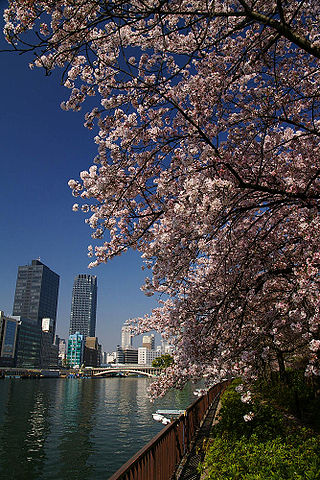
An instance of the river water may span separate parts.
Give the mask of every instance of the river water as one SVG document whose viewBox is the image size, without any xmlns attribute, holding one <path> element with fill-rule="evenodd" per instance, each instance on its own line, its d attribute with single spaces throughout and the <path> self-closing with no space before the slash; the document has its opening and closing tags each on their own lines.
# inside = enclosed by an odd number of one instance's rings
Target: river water
<svg viewBox="0 0 320 480">
<path fill-rule="evenodd" d="M 0 379 L 0 480 L 106 480 L 124 463 L 162 429 L 163 425 L 152 420 L 152 414 L 158 408 L 184 409 L 195 400 L 191 386 L 187 386 L 184 391 L 172 391 L 152 405 L 147 397 L 147 389 L 151 379 L 131 377 L 121 377 L 92 379 Z"/>
</svg>

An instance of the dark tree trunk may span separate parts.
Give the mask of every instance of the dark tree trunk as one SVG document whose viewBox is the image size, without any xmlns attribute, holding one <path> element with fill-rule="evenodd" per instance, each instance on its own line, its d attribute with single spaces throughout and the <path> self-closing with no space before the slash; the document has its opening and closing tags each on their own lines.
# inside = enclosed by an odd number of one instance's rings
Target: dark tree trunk
<svg viewBox="0 0 320 480">
<path fill-rule="evenodd" d="M 280 381 L 284 383 L 288 383 L 288 380 L 285 369 L 285 364 L 283 355 L 281 351 L 279 349 L 277 352 L 277 358 L 279 369 L 279 375 Z"/>
</svg>

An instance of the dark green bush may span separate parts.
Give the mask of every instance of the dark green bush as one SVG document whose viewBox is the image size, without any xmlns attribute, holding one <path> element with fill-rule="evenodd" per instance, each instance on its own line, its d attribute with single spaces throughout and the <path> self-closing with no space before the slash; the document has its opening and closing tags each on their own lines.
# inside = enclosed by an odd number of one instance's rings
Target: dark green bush
<svg viewBox="0 0 320 480">
<path fill-rule="evenodd" d="M 256 393 L 262 398 L 286 412 L 293 415 L 299 419 L 304 423 L 320 431 L 320 397 L 316 395 L 316 387 L 312 384 L 310 380 L 305 377 L 303 371 L 291 370 L 286 371 L 286 383 L 281 381 L 275 372 L 270 381 L 260 381 L 255 387 Z"/>
</svg>

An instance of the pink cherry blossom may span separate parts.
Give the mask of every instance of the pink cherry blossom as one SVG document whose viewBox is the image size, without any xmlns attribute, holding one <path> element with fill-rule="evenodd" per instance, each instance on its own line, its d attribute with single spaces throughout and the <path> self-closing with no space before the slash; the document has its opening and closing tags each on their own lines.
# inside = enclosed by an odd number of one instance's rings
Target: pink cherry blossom
<svg viewBox="0 0 320 480">
<path fill-rule="evenodd" d="M 33 33 L 35 59 L 32 65 L 48 72 L 58 67 L 65 72 L 62 81 L 71 94 L 61 105 L 64 110 L 82 110 L 89 96 L 91 108 L 85 115 L 85 126 L 94 131 L 97 155 L 79 180 L 69 180 L 69 186 L 83 207 L 73 206 L 88 215 L 87 222 L 92 229 L 93 244 L 89 248 L 90 268 L 106 262 L 130 248 L 138 250 L 149 276 L 142 288 L 145 293 L 159 297 L 159 304 L 147 317 L 131 320 L 137 334 L 154 329 L 162 334 L 174 347 L 174 363 L 151 389 L 154 396 L 163 394 L 171 386 L 182 387 L 187 380 L 206 377 L 209 383 L 240 374 L 247 383 L 261 373 L 278 367 L 281 375 L 296 356 L 306 358 L 306 375 L 319 375 L 320 299 L 319 290 L 320 108 L 319 70 L 320 46 L 320 6 L 318 1 L 248 0 L 218 0 L 211 2 L 188 0 L 113 2 L 111 10 L 108 2 L 93 0 L 34 0 L 30 1 L 12 0 L 4 13 L 6 38 L 18 51 L 31 50 Z M 27 43 L 21 43 L 28 29 Z"/>
<path fill-rule="evenodd" d="M 311 340 L 311 341 L 309 345 L 310 350 L 313 352 L 318 352 L 316 351 L 320 350 L 320 340 L 316 340 L 315 339 Z"/>
<path fill-rule="evenodd" d="M 254 416 L 254 412 L 249 412 L 249 413 L 244 415 L 243 418 L 245 422 L 249 422 L 253 420 Z"/>
<path fill-rule="evenodd" d="M 250 391 L 247 391 L 245 394 L 241 395 L 241 397 L 240 398 L 243 403 L 250 403 L 252 399 L 252 396 Z"/>
</svg>

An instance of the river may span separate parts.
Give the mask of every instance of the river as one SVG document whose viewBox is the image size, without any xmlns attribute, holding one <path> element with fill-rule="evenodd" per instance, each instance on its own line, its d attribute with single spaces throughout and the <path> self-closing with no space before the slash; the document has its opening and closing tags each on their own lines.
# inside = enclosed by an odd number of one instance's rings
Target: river
<svg viewBox="0 0 320 480">
<path fill-rule="evenodd" d="M 125 462 L 163 428 L 163 424 L 153 421 L 152 414 L 158 408 L 185 408 L 195 400 L 191 386 L 187 386 L 183 391 L 172 391 L 152 405 L 147 397 L 147 389 L 151 379 L 134 377 L 92 379 L 0 379 L 0 480 L 106 480 Z"/>
</svg>

